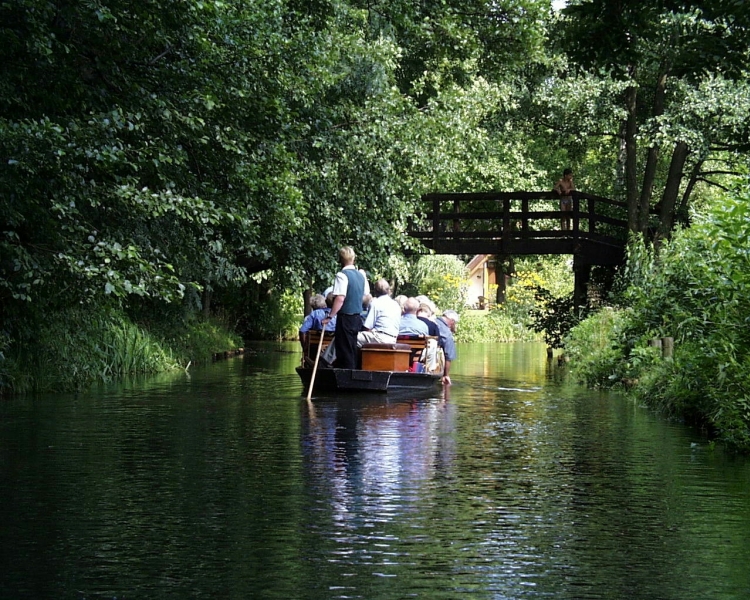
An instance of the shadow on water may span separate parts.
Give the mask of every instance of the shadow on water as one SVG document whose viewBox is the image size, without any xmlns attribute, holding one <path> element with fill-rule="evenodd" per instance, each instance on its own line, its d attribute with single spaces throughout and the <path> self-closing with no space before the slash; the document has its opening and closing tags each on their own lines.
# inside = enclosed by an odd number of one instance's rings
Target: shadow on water
<svg viewBox="0 0 750 600">
<path fill-rule="evenodd" d="M 0 598 L 8 598 L 608 598 L 738 598 L 750 596 L 750 461 L 713 450 L 693 431 L 662 420 L 617 395 L 583 390 L 565 380 L 565 366 L 548 361 L 540 344 L 460 346 L 451 388 L 424 396 L 336 395 L 305 400 L 294 368 L 301 358 L 295 344 L 258 344 L 246 355 L 170 376 L 135 380 L 81 394 L 21 398 L 0 402 L 0 511 L 5 517 L 0 533 Z"/>
</svg>

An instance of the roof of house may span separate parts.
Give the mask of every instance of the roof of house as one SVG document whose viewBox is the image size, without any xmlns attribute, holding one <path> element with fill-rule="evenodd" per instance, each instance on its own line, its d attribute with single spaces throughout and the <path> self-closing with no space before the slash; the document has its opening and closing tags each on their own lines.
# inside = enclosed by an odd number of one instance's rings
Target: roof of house
<svg viewBox="0 0 750 600">
<path fill-rule="evenodd" d="M 479 254 L 474 256 L 467 266 L 468 271 L 470 276 L 479 268 L 483 266 L 486 261 L 493 255 L 485 254 Z"/>
</svg>

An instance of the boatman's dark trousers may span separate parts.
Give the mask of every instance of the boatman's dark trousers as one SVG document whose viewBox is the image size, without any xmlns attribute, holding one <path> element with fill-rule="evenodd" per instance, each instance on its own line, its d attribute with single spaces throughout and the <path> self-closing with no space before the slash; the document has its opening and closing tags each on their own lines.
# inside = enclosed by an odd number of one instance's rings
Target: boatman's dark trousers
<svg viewBox="0 0 750 600">
<path fill-rule="evenodd" d="M 357 369 L 357 336 L 362 324 L 361 316 L 358 314 L 346 314 L 338 313 L 337 317 L 334 341 L 336 354 L 335 368 Z"/>
</svg>

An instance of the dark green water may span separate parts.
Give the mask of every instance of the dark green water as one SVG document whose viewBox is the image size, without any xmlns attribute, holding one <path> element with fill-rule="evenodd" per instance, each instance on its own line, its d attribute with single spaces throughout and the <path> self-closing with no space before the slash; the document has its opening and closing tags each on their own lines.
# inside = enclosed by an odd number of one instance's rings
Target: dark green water
<svg viewBox="0 0 750 600">
<path fill-rule="evenodd" d="M 293 369 L 299 361 L 296 344 L 261 346 L 261 351 L 190 372 L 102 389 L 83 395 L 7 399 L 0 402 L 0 599 L 45 598 L 312 598 L 544 598 L 721 599 L 750 597 L 750 460 L 711 449 L 696 431 L 661 420 L 619 396 L 588 391 L 565 383 L 559 367 L 548 364 L 540 344 L 460 346 L 449 397 L 400 399 L 331 397 L 306 404 Z"/>
</svg>

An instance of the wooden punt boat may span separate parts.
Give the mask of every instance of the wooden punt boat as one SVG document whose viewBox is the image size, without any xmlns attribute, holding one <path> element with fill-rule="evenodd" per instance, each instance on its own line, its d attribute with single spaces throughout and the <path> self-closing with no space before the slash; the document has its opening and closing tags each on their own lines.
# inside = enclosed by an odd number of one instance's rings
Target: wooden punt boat
<svg viewBox="0 0 750 600">
<path fill-rule="evenodd" d="M 392 371 L 373 371 L 349 369 L 319 368 L 316 374 L 314 385 L 314 391 L 345 391 L 384 392 L 414 390 L 429 390 L 436 386 L 441 380 L 441 375 Z M 312 368 L 297 367 L 297 371 L 303 384 L 305 393 L 307 393 L 312 373 Z"/>
<path fill-rule="evenodd" d="M 413 365 L 417 362 L 426 342 L 426 338 L 399 339 L 397 344 L 366 344 L 361 351 L 362 369 L 323 368 L 319 365 L 314 382 L 314 391 L 383 392 L 431 390 L 441 382 L 442 374 L 435 374 L 413 371 Z M 312 366 L 320 339 L 320 332 L 310 331 L 302 365 L 295 368 L 307 393 L 313 370 Z M 324 349 L 332 339 L 333 335 L 326 333 L 322 343 Z"/>
</svg>

